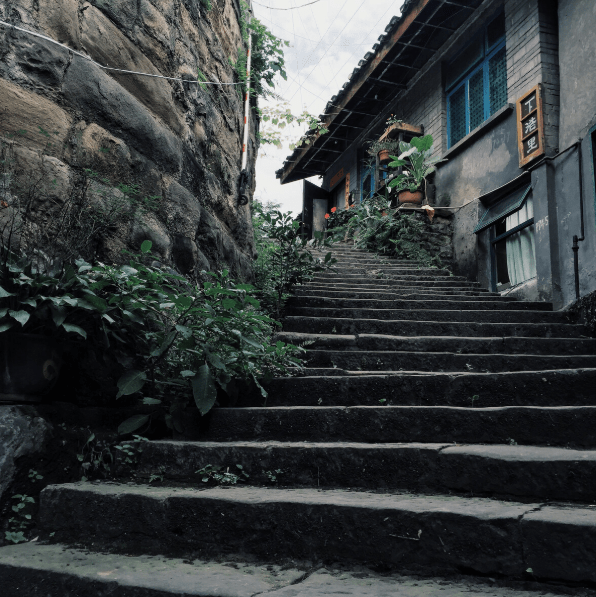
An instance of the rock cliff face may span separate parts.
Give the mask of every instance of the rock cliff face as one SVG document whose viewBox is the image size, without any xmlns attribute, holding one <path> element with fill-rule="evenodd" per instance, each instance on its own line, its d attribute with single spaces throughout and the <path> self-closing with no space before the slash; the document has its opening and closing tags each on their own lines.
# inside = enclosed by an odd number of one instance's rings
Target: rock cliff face
<svg viewBox="0 0 596 597">
<path fill-rule="evenodd" d="M 69 202 L 78 209 L 70 210 L 66 228 L 72 231 L 76 226 L 95 257 L 114 262 L 120 261 L 122 249 L 137 250 L 143 240 L 150 239 L 160 259 L 186 274 L 227 266 L 237 277 L 250 278 L 253 247 L 250 208 L 238 204 L 243 125 L 242 87 L 211 84 L 207 86 L 103 70 L 90 61 L 49 42 L 0 25 L 0 134 L 2 138 L 4 199 L 27 198 L 37 216 L 38 230 L 50 230 Z M 211 11 L 204 0 L 0 0 L 0 18 L 14 25 L 41 33 L 87 55 L 104 66 L 196 81 L 198 71 L 208 80 L 229 83 L 238 81 L 229 59 L 235 60 L 242 45 L 239 0 L 211 0 Z M 253 120 L 248 160 L 253 182 L 256 153 L 255 125 Z M 12 206 L 8 200 L 0 213 L 6 220 Z"/>
</svg>

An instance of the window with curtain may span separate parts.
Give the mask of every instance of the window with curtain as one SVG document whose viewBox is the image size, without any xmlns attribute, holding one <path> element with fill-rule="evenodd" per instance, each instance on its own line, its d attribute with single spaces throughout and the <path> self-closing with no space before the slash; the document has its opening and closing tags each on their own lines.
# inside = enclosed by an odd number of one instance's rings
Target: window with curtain
<svg viewBox="0 0 596 597">
<path fill-rule="evenodd" d="M 481 124 L 507 103 L 507 71 L 505 37 L 505 22 L 504 13 L 501 13 L 486 25 L 482 31 L 464 48 L 452 62 L 447 65 L 446 76 L 448 147 L 451 147 Z"/>
<path fill-rule="evenodd" d="M 521 186 L 486 209 L 474 231 L 477 234 L 490 229 L 490 237 L 492 272 L 492 288 L 497 291 L 520 284 L 535 277 L 536 272 L 533 199 L 531 186 Z"/>
</svg>

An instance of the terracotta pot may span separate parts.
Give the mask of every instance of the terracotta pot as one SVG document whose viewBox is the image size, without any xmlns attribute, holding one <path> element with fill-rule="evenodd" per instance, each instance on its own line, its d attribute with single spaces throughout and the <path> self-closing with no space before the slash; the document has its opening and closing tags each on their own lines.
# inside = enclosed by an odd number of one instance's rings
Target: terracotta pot
<svg viewBox="0 0 596 597">
<path fill-rule="evenodd" d="M 62 363 L 62 354 L 61 346 L 52 338 L 42 336 L 23 334 L 1 333 L 0 338 L 0 403 L 4 401 L 13 401 L 36 402 L 55 385 Z"/>
<path fill-rule="evenodd" d="M 424 197 L 424 192 L 420 191 L 411 192 L 407 190 L 403 190 L 399 192 L 398 197 L 399 204 L 421 205 Z"/>
<path fill-rule="evenodd" d="M 382 149 L 378 154 L 379 159 L 380 163 L 385 163 L 391 161 L 390 152 L 388 149 Z"/>
</svg>

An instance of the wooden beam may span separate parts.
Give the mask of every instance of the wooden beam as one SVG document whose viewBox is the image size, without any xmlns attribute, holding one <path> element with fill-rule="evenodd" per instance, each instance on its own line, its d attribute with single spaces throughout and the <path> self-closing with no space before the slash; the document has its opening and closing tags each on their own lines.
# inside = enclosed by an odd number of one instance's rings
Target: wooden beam
<svg viewBox="0 0 596 597">
<path fill-rule="evenodd" d="M 401 22 L 394 33 L 387 39 L 383 43 L 382 47 L 377 50 L 376 54 L 366 67 L 359 72 L 356 80 L 352 82 L 347 92 L 342 99 L 337 109 L 327 116 L 324 122 L 325 127 L 328 129 L 337 117 L 367 81 L 374 71 L 387 56 L 422 11 L 432 0 L 419 0 L 416 4 L 405 17 Z M 293 165 L 283 171 L 281 178 L 281 185 L 290 174 L 297 164 L 309 151 L 316 140 L 320 137 L 320 133 L 316 133 L 312 142 L 308 147 L 300 149 L 297 153 Z"/>
</svg>

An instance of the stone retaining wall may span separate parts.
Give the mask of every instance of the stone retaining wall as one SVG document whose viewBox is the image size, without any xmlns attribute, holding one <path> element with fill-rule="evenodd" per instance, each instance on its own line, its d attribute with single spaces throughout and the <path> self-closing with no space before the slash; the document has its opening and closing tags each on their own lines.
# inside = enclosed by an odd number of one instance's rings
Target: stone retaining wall
<svg viewBox="0 0 596 597">
<path fill-rule="evenodd" d="M 59 207 L 73 197 L 90 202 L 88 208 L 109 220 L 91 249 L 94 257 L 113 262 L 121 260 L 121 249 L 137 250 L 143 240 L 150 239 L 159 258 L 187 275 L 226 266 L 236 275 L 248 279 L 254 252 L 250 208 L 238 204 L 243 125 L 242 88 L 218 85 L 205 86 L 107 71 L 65 49 L 22 32 L 0 26 L 0 134 L 2 138 L 4 201 L 23 195 L 35 196 L 32 204 L 41 230 L 50 227 Z M 229 58 L 236 59 L 243 44 L 239 22 L 240 10 L 238 0 L 211 0 L 211 10 L 200 0 L 0 0 L 0 19 L 20 27 L 39 32 L 93 58 L 102 65 L 196 81 L 198 69 L 209 81 L 238 82 Z M 253 124 L 248 158 L 254 187 L 254 164 L 256 156 L 255 120 Z M 9 217 L 10 210 L 3 203 L 0 219 Z M 136 183 L 139 194 L 127 192 Z"/>
</svg>

